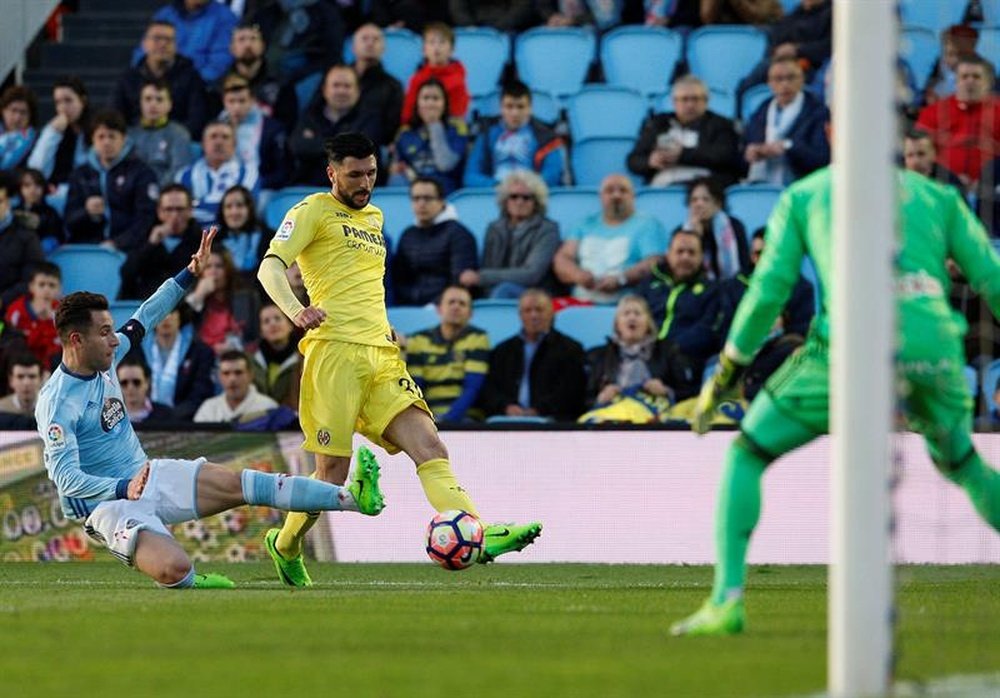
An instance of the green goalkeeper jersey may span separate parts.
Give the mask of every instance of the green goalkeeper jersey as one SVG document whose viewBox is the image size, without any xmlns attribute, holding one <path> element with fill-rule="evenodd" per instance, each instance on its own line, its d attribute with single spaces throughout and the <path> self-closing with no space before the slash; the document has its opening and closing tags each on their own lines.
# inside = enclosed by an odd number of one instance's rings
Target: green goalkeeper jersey
<svg viewBox="0 0 1000 698">
<path fill-rule="evenodd" d="M 917 359 L 927 351 L 906 351 L 920 346 L 932 352 L 961 351 L 961 340 L 967 329 L 966 321 L 949 305 L 950 278 L 946 269 L 946 259 L 953 258 L 974 290 L 985 298 L 995 316 L 1000 310 L 1000 260 L 983 227 L 953 187 L 942 186 L 912 171 L 898 171 L 899 221 L 900 230 L 895 279 L 901 352 Z M 731 357 L 743 363 L 750 361 L 767 337 L 799 276 L 803 259 L 808 254 L 816 269 L 818 308 L 810 334 L 821 341 L 829 338 L 829 291 L 835 281 L 832 274 L 832 169 L 828 166 L 789 186 L 782 195 L 768 221 L 765 247 L 728 334 L 726 350 Z"/>
</svg>

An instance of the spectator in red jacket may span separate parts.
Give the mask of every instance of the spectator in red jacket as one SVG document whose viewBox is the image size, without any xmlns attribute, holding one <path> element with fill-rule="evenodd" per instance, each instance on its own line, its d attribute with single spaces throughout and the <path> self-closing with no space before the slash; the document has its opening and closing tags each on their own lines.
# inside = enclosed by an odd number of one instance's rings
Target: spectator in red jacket
<svg viewBox="0 0 1000 698">
<path fill-rule="evenodd" d="M 28 348 L 46 370 L 51 370 L 61 355 L 62 351 L 54 321 L 55 312 L 58 307 L 61 294 L 61 269 L 51 262 L 37 262 L 34 267 L 28 286 L 28 292 L 12 301 L 7 310 L 4 318 L 5 322 L 23 334 Z"/>
<path fill-rule="evenodd" d="M 403 123 L 409 122 L 415 108 L 418 91 L 425 81 L 432 77 L 436 78 L 445 86 L 451 116 L 464 118 L 468 110 L 470 98 L 466 82 L 466 73 L 463 64 L 453 57 L 454 45 L 454 33 L 450 26 L 441 23 L 428 23 L 423 31 L 423 52 L 426 62 L 410 79 L 404 99 L 401 119 Z"/>
<path fill-rule="evenodd" d="M 959 59 L 956 70 L 956 89 L 954 94 L 923 108 L 915 126 L 931 134 L 937 151 L 937 162 L 956 174 L 968 188 L 977 182 L 984 165 L 992 160 L 1000 151 L 1000 100 L 992 94 L 995 75 L 993 66 L 978 54 L 967 54 Z"/>
</svg>

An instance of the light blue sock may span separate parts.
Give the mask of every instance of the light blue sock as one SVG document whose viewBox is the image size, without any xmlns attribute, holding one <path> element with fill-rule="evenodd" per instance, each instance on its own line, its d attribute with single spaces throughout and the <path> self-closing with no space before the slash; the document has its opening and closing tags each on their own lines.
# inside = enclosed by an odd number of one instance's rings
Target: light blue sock
<svg viewBox="0 0 1000 698">
<path fill-rule="evenodd" d="M 177 582 L 167 585 L 157 582 L 158 586 L 165 589 L 171 589 L 175 590 L 193 588 L 195 581 L 195 573 L 193 564 L 186 576 Z"/>
<path fill-rule="evenodd" d="M 343 488 L 320 480 L 280 473 L 273 474 L 250 469 L 242 470 L 241 481 L 244 498 L 247 504 L 270 506 L 287 511 L 309 512 L 350 509 L 354 498 Z"/>
</svg>

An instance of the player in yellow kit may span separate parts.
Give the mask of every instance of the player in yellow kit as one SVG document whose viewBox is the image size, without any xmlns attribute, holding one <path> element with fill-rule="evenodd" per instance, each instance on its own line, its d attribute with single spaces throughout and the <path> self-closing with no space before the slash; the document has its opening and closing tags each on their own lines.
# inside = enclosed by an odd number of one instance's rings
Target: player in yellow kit
<svg viewBox="0 0 1000 698">
<path fill-rule="evenodd" d="M 304 448 L 316 456 L 316 477 L 338 485 L 347 480 L 355 431 L 393 453 L 403 450 L 414 462 L 428 501 L 438 511 L 458 509 L 478 515 L 475 505 L 456 480 L 429 409 L 403 361 L 386 314 L 383 285 L 386 252 L 382 212 L 370 203 L 376 176 L 376 145 L 363 134 L 345 133 L 325 141 L 331 191 L 308 196 L 289 210 L 273 239 L 257 273 L 266 292 L 296 325 L 307 332 L 299 346 L 305 356 L 300 395 L 300 421 L 305 437 Z M 281 530 L 271 529 L 264 540 L 283 582 L 293 587 L 312 584 L 302 559 L 302 542 L 319 514 L 289 514 Z M 541 532 L 541 523 L 521 525 L 486 525 L 483 563 L 528 546 Z M 284 270 L 297 261 L 312 305 L 303 308 L 289 285 Z M 374 459 L 370 451 L 361 447 L 358 459 Z"/>
</svg>

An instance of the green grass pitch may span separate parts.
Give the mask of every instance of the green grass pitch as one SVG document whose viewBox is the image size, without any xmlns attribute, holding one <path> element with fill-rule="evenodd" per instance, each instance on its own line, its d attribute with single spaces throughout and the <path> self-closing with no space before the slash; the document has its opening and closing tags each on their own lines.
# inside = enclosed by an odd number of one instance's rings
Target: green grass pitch
<svg viewBox="0 0 1000 698">
<path fill-rule="evenodd" d="M 750 573 L 748 633 L 734 638 L 671 638 L 665 632 L 670 622 L 695 609 L 707 594 L 711 573 L 706 567 L 500 564 L 450 574 L 431 565 L 311 564 L 315 588 L 289 591 L 278 584 L 268 563 L 201 566 L 229 574 L 241 587 L 231 591 L 164 592 L 116 563 L 76 564 L 0 564 L 0 695 L 15 697 L 53 696 L 306 697 L 498 697 L 773 696 L 814 694 L 824 690 L 826 667 L 825 567 L 753 567 Z M 899 568 L 898 678 L 917 682 L 950 675 L 1000 675 L 1000 566 Z"/>
</svg>

